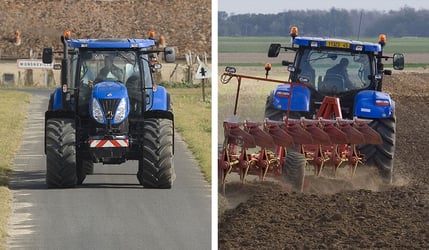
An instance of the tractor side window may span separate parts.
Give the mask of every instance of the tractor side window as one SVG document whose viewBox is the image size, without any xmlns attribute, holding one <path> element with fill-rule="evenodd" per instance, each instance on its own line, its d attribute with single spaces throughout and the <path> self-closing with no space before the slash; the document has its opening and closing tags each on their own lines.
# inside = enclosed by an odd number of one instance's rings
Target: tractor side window
<svg viewBox="0 0 429 250">
<path fill-rule="evenodd" d="M 70 59 L 70 67 L 69 75 L 70 79 L 67 80 L 69 81 L 68 83 L 70 88 L 74 88 L 75 84 L 76 71 L 75 70 L 77 66 L 77 60 L 78 60 L 77 56 L 72 56 Z"/>
<path fill-rule="evenodd" d="M 80 60 L 79 64 L 80 70 L 76 70 L 77 78 L 77 84 L 79 84 L 78 109 L 79 115 L 84 116 L 89 116 L 89 103 L 90 99 L 91 91 L 90 85 L 94 82 L 96 69 L 95 70 L 96 63 L 92 57 L 92 53 L 88 51 L 83 51 L 79 56 Z"/>
<path fill-rule="evenodd" d="M 95 75 L 96 69 L 96 65 L 94 61 L 92 59 L 92 53 L 87 51 L 82 53 L 81 58 L 82 59 L 80 65 L 80 83 L 81 87 L 83 85 L 87 86 L 92 82 L 95 80 L 96 74 Z"/>
<path fill-rule="evenodd" d="M 370 60 L 369 56 L 365 54 L 361 54 L 359 55 L 355 55 L 354 60 L 357 65 L 358 68 L 357 73 L 357 77 L 356 81 L 359 83 L 360 80 L 362 87 L 367 87 L 370 85 L 371 81 L 372 72 Z"/>
<path fill-rule="evenodd" d="M 311 85 L 313 87 L 315 87 L 315 79 L 316 75 L 315 70 L 312 65 L 312 61 L 311 61 L 309 56 L 310 52 L 310 50 L 305 50 L 301 57 L 299 65 L 298 80 L 299 82 L 303 83 L 307 83 Z"/>
<path fill-rule="evenodd" d="M 152 76 L 150 67 L 149 63 L 149 59 L 147 55 L 143 55 L 142 61 L 143 69 L 143 76 L 144 84 L 145 88 L 152 88 L 153 85 L 152 80 Z"/>
</svg>

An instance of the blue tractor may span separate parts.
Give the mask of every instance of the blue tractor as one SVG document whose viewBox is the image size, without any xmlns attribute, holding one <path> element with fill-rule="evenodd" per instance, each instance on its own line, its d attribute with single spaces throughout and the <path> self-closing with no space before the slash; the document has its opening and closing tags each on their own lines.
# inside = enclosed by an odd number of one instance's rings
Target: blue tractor
<svg viewBox="0 0 429 250">
<path fill-rule="evenodd" d="M 395 103 L 387 93 L 382 92 L 383 75 L 391 75 L 392 71 L 384 69 L 383 61 L 393 58 L 393 68 L 399 70 L 404 68 L 404 54 L 394 54 L 393 57 L 383 55 L 383 48 L 386 43 L 386 35 L 379 35 L 379 43 L 373 43 L 340 39 L 312 37 L 299 37 L 297 27 L 291 27 L 291 46 L 283 47 L 279 44 L 271 44 L 268 53 L 268 57 L 277 57 L 281 49 L 295 52 L 295 58 L 293 62 L 283 61 L 282 65 L 286 65 L 290 74 L 289 81 L 304 85 L 310 89 L 309 108 L 307 112 L 290 112 L 289 117 L 295 118 L 302 117 L 309 119 L 318 119 L 317 114 L 320 109 L 325 97 L 336 97 L 339 101 L 339 113 L 342 118 L 352 120 L 356 118 L 372 120 L 368 125 L 381 136 L 381 143 L 359 144 L 356 150 L 365 157 L 365 164 L 377 167 L 384 180 L 389 183 L 392 181 L 396 131 L 396 124 Z M 281 120 L 287 112 L 287 105 L 280 105 L 287 99 L 280 95 L 285 87 L 281 85 L 268 96 L 265 111 L 265 117 L 274 120 Z"/>
<path fill-rule="evenodd" d="M 171 188 L 175 178 L 173 161 L 174 149 L 174 117 L 169 93 L 161 86 L 155 85 L 151 75 L 162 66 L 157 59 L 158 55 L 162 54 L 166 62 L 172 62 L 176 59 L 174 47 L 157 48 L 154 40 L 146 39 L 71 39 L 69 31 L 60 38 L 64 49 L 58 52 L 50 48 L 43 49 L 43 63 L 53 63 L 55 53 L 62 53 L 62 62 L 54 67 L 61 69 L 61 85 L 51 95 L 45 117 L 46 184 L 50 188 L 67 188 L 83 183 L 87 175 L 94 172 L 94 163 L 111 164 L 120 164 L 130 160 L 138 160 L 137 178 L 140 184 L 146 188 Z"/>
<path fill-rule="evenodd" d="M 378 43 L 372 43 L 341 39 L 297 36 L 298 31 L 297 27 L 291 27 L 291 45 L 271 44 L 268 51 L 268 57 L 277 57 L 281 50 L 293 52 L 294 60 L 281 62 L 289 70 L 289 81 L 268 78 L 271 64 L 265 64 L 266 78 L 237 74 L 235 67 L 226 67 L 225 72 L 221 77 L 221 82 L 225 84 L 235 77 L 238 82 L 233 119 L 224 120 L 224 130 L 225 140 L 218 161 L 220 179 L 224 189 L 227 175 L 232 172 L 239 172 L 240 180 L 244 183 L 247 175 L 258 175 L 261 181 L 268 176 L 277 177 L 297 190 L 304 190 L 305 168 L 313 166 L 315 175 L 319 176 L 325 167 L 332 165 L 334 176 L 338 168 L 349 166 L 353 177 L 357 167 L 363 163 L 377 167 L 384 182 L 392 183 L 396 132 L 395 103 L 387 93 L 382 92 L 383 75 L 390 75 L 393 71 L 384 69 L 383 60 L 393 59 L 393 68 L 400 70 L 404 68 L 404 57 L 401 53 L 390 56 L 383 55 L 383 47 L 386 41 L 385 35 L 380 35 Z M 279 83 L 267 98 L 265 109 L 265 120 L 261 122 L 249 121 L 237 122 L 236 115 L 241 79 L 249 79 Z"/>
</svg>

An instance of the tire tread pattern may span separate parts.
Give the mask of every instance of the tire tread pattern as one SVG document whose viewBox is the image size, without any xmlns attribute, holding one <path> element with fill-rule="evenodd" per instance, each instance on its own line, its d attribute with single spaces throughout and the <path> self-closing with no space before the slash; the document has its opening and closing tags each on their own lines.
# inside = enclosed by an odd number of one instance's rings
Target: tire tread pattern
<svg viewBox="0 0 429 250">
<path fill-rule="evenodd" d="M 298 191 L 302 191 L 303 189 L 305 171 L 306 161 L 304 155 L 295 151 L 289 150 L 286 156 L 286 158 L 285 162 L 283 166 L 283 173 L 284 181 L 292 186 L 293 189 Z"/>
<path fill-rule="evenodd" d="M 369 125 L 381 135 L 383 143 L 379 145 L 372 145 L 368 144 L 359 146 L 359 151 L 364 155 L 366 159 L 365 164 L 370 166 L 374 166 L 378 168 L 381 174 L 385 181 L 391 183 L 393 176 L 393 172 L 394 158 L 396 138 L 396 117 L 394 113 L 390 118 L 373 120 Z"/>
<path fill-rule="evenodd" d="M 51 118 L 46 123 L 46 183 L 49 188 L 65 188 L 74 187 L 77 182 L 76 170 L 75 127 L 74 120 L 65 118 Z"/>
<path fill-rule="evenodd" d="M 173 161 L 173 123 L 170 119 L 156 118 L 149 118 L 144 121 L 143 130 L 143 153 L 142 158 L 139 162 L 139 169 L 137 175 L 139 182 L 146 188 L 156 188 L 167 189 L 171 188 L 175 178 L 175 175 Z"/>
</svg>

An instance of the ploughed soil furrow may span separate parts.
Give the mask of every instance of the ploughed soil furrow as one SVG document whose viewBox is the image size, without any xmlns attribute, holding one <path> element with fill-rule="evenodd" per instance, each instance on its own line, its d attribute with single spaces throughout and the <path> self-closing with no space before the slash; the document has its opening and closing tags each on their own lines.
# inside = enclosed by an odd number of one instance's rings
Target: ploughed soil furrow
<svg viewBox="0 0 429 250">
<path fill-rule="evenodd" d="M 291 192 L 274 183 L 260 183 L 252 181 L 245 185 L 231 182 L 227 186 L 226 196 L 219 194 L 219 249 L 427 249 L 429 245 L 429 167 L 426 158 L 429 141 L 429 73 L 395 72 L 393 76 L 385 76 L 384 91 L 389 93 L 396 102 L 397 122 L 397 129 L 394 185 L 386 185 L 380 182 L 374 169 L 362 166 L 358 170 L 357 177 L 350 181 L 345 178 L 332 179 L 327 177 L 315 178 L 311 177 L 307 178 L 305 192 L 300 193 Z"/>
</svg>

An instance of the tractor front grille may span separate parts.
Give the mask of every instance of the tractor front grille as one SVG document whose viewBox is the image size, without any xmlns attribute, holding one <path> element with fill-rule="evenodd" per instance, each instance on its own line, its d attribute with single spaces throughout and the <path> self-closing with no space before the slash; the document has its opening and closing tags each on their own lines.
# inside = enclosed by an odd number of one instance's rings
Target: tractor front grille
<svg viewBox="0 0 429 250">
<path fill-rule="evenodd" d="M 115 114 L 116 108 L 118 105 L 120 101 L 120 99 L 100 99 L 100 102 L 102 106 L 102 108 L 107 119 L 113 119 L 113 115 Z"/>
</svg>

